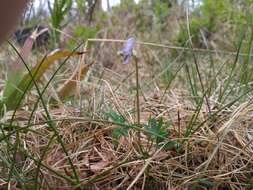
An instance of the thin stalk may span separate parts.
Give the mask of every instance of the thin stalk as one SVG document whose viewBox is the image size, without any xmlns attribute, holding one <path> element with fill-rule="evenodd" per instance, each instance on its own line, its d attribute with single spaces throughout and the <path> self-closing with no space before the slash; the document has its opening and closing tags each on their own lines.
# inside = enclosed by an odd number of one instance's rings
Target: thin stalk
<svg viewBox="0 0 253 190">
<path fill-rule="evenodd" d="M 136 72 L 135 79 L 136 77 L 136 102 L 137 118 L 137 123 L 139 127 L 140 125 L 140 105 L 139 90 L 139 74 L 138 61 L 136 57 L 134 57 L 135 66 Z"/>
<path fill-rule="evenodd" d="M 136 70 L 135 74 L 137 75 L 135 75 L 136 81 L 136 103 L 137 119 L 137 125 L 140 129 L 141 128 L 140 115 L 140 101 L 139 84 L 139 73 L 138 62 L 138 58 L 134 56 L 133 56 L 135 64 L 135 70 Z M 141 144 L 141 133 L 142 132 L 138 131 L 138 142 L 137 144 L 142 154 L 144 154 Z"/>
</svg>

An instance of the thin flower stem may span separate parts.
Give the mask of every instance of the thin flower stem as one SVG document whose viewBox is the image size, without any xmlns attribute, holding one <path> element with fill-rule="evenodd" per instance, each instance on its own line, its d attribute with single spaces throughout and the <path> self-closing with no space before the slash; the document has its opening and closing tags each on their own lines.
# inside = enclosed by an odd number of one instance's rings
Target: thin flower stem
<svg viewBox="0 0 253 190">
<path fill-rule="evenodd" d="M 133 56 L 134 62 L 135 62 L 136 78 L 136 103 L 137 119 L 137 126 L 140 127 L 141 127 L 140 116 L 140 101 L 139 96 L 140 98 L 139 91 L 139 73 L 138 62 L 138 58 L 135 56 Z M 141 153 L 144 155 L 144 152 L 141 145 L 141 133 L 142 132 L 138 131 L 138 142 L 137 144 L 139 148 Z"/>
<path fill-rule="evenodd" d="M 134 56 L 133 56 L 134 58 L 136 70 L 136 102 L 137 118 L 137 123 L 139 127 L 140 125 L 140 101 L 139 96 L 140 98 L 139 93 L 139 75 L 138 62 L 137 58 Z"/>
</svg>

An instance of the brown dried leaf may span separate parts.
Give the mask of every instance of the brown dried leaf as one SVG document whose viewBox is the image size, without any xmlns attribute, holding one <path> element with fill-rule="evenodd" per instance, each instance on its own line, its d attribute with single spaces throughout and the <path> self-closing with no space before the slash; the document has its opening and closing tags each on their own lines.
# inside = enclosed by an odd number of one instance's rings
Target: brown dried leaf
<svg viewBox="0 0 253 190">
<path fill-rule="evenodd" d="M 62 100 L 63 100 L 68 97 L 74 94 L 75 91 L 77 87 L 78 83 L 78 81 L 82 80 L 85 76 L 89 69 L 91 65 L 92 64 L 85 64 L 87 65 L 82 65 L 81 68 L 77 68 L 69 79 L 64 83 L 62 87 L 61 86 L 58 92 L 58 97 Z"/>
</svg>

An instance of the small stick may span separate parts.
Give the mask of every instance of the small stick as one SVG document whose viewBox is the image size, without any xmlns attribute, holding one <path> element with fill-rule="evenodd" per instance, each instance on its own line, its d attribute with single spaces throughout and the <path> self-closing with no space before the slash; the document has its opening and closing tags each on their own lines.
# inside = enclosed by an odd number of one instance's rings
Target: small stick
<svg viewBox="0 0 253 190">
<path fill-rule="evenodd" d="M 163 48 L 179 50 L 189 51 L 200 52 L 208 53 L 219 54 L 225 54 L 232 55 L 236 56 L 238 54 L 240 56 L 248 56 L 253 57 L 253 54 L 240 53 L 228 51 L 214 50 L 207 49 L 195 48 L 191 48 L 176 46 L 169 45 L 156 43 L 144 42 L 140 41 L 136 41 L 136 44 L 150 46 Z M 104 42 L 121 43 L 125 43 L 126 41 L 126 40 L 108 39 L 88 39 L 88 41 L 93 42 Z"/>
</svg>

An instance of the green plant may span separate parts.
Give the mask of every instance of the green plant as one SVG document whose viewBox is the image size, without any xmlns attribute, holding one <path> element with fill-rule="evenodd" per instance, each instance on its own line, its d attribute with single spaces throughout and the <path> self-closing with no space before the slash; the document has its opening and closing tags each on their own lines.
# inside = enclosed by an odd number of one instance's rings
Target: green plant
<svg viewBox="0 0 253 190">
<path fill-rule="evenodd" d="M 169 13 L 169 9 L 168 2 L 164 2 L 156 1 L 151 4 L 153 4 L 152 7 L 155 19 L 159 24 L 161 24 L 165 23 L 167 16 L 168 18 Z"/>
<path fill-rule="evenodd" d="M 85 13 L 86 8 L 87 10 L 86 1 L 82 0 L 75 0 L 77 5 L 77 7 L 80 13 Z M 83 15 L 84 17 L 84 14 Z"/>
<path fill-rule="evenodd" d="M 151 141 L 155 141 L 155 142 L 158 147 L 160 143 L 166 141 L 169 134 L 168 131 L 171 126 L 169 122 L 164 122 L 162 117 L 157 120 L 156 118 L 150 117 L 149 116 L 148 124 L 144 125 L 144 129 L 146 130 L 147 134 L 149 137 Z"/>
<path fill-rule="evenodd" d="M 99 31 L 100 31 L 100 27 L 98 25 L 94 27 L 90 26 L 91 27 L 87 27 L 79 25 L 75 27 L 73 31 L 73 37 L 76 37 L 74 38 L 80 40 L 84 41 L 88 40 L 90 38 L 95 38 Z M 76 40 L 72 39 L 69 39 L 67 42 L 67 46 L 70 48 L 72 48 L 76 46 Z"/>
<path fill-rule="evenodd" d="M 72 0 L 54 0 L 53 5 L 50 4 L 52 3 L 48 0 L 48 9 L 49 7 L 50 18 L 51 24 L 54 30 L 53 29 L 54 36 L 57 42 L 59 39 L 59 32 L 55 30 L 57 30 L 61 29 L 63 27 L 62 25 L 62 21 L 63 21 L 65 16 L 67 15 L 70 10 L 72 6 Z"/>
<path fill-rule="evenodd" d="M 205 34 L 205 38 L 210 38 L 214 33 L 218 32 L 220 24 L 220 23 L 228 21 L 231 11 L 231 4 L 226 0 L 222 1 L 216 0 L 204 0 L 202 4 L 195 10 L 190 14 L 190 18 L 189 28 L 191 32 L 191 36 L 194 46 L 200 47 L 204 47 L 203 36 L 201 35 Z M 181 28 L 177 38 L 177 42 L 181 45 L 183 45 L 188 41 L 189 37 L 187 33 L 187 26 L 184 20 L 182 24 L 181 22 Z"/>
<path fill-rule="evenodd" d="M 204 188 L 208 189 L 212 189 L 214 186 L 214 182 L 213 184 L 212 180 L 204 178 L 202 179 L 198 179 L 194 184 L 190 185 L 189 190 L 196 190 Z"/>
<path fill-rule="evenodd" d="M 110 110 L 107 114 L 107 115 L 113 122 L 118 124 L 120 126 L 118 127 L 117 128 L 113 130 L 113 136 L 117 138 L 120 138 L 122 136 L 127 136 L 128 132 L 128 130 L 131 128 L 127 126 L 126 121 L 124 117 L 120 115 L 116 112 L 112 110 Z"/>
</svg>

